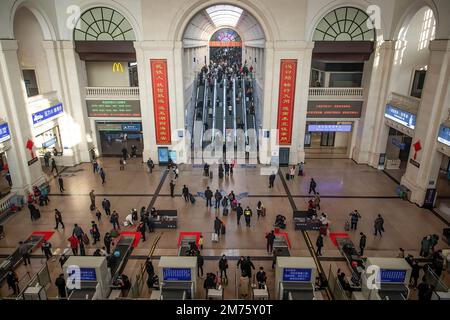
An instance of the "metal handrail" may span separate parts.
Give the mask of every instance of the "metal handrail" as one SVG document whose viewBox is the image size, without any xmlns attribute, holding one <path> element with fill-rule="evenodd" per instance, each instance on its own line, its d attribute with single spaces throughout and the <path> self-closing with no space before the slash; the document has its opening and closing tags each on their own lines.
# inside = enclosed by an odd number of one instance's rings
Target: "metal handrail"
<svg viewBox="0 0 450 320">
<path fill-rule="evenodd" d="M 217 90 L 217 79 L 214 79 L 214 84 L 213 101 L 213 105 L 212 103 L 213 109 L 212 127 L 212 142 L 215 143 L 215 128 L 216 112 L 216 108 Z"/>
<path fill-rule="evenodd" d="M 237 140 L 237 133 L 236 116 L 237 116 L 236 111 L 236 79 L 234 76 L 233 81 L 233 100 L 232 98 L 233 104 L 233 114 L 234 114 L 233 119 L 234 129 L 234 143 L 236 146 Z"/>
</svg>

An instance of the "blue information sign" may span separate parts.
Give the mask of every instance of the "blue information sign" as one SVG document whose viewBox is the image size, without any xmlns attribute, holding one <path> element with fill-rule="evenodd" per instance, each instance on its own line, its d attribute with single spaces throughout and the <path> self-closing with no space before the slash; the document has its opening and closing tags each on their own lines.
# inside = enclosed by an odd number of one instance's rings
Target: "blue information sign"
<svg viewBox="0 0 450 320">
<path fill-rule="evenodd" d="M 308 125 L 308 132 L 351 132 L 352 130 L 352 125 L 350 124 L 320 124 L 318 125 Z"/>
<path fill-rule="evenodd" d="M 42 142 L 42 147 L 45 148 L 47 148 L 55 144 L 57 140 L 56 141 L 56 137 L 51 138 L 50 140 L 46 141 L 43 144 Z"/>
<path fill-rule="evenodd" d="M 97 280 L 96 276 L 96 272 L 95 268 L 80 268 L 80 280 L 83 281 L 95 281 Z"/>
<path fill-rule="evenodd" d="M 443 125 L 441 125 L 439 131 L 438 137 L 438 141 L 448 146 L 450 146 L 450 128 Z"/>
<path fill-rule="evenodd" d="M 385 117 L 403 125 L 411 129 L 415 129 L 416 121 L 416 115 L 413 114 L 402 110 L 389 104 L 386 105 L 385 113 Z"/>
<path fill-rule="evenodd" d="M 166 281 L 191 281 L 191 269 L 189 268 L 163 268 L 163 280 Z"/>
<path fill-rule="evenodd" d="M 62 103 L 60 103 L 56 105 L 51 107 L 37 112 L 32 114 L 32 117 L 33 125 L 39 125 L 44 123 L 60 115 L 64 112 L 63 108 Z"/>
<path fill-rule="evenodd" d="M 401 142 L 395 138 L 392 139 L 392 143 L 395 147 L 396 146 L 401 150 L 405 150 L 406 146 L 406 144 Z"/>
<path fill-rule="evenodd" d="M 11 137 L 9 127 L 7 123 L 4 123 L 0 124 L 0 143 L 1 143 L 10 139 Z"/>
<path fill-rule="evenodd" d="M 404 283 L 406 276 L 407 271 L 406 270 L 386 269 L 381 269 L 380 272 L 380 283 Z"/>
<path fill-rule="evenodd" d="M 311 280 L 312 269 L 298 268 L 284 268 L 283 271 L 283 281 L 290 282 L 310 282 Z"/>
<path fill-rule="evenodd" d="M 129 131 L 134 131 L 138 132 L 141 131 L 141 124 L 139 123 L 131 123 L 129 124 L 122 124 L 122 131 L 126 131 L 131 132 Z"/>
</svg>

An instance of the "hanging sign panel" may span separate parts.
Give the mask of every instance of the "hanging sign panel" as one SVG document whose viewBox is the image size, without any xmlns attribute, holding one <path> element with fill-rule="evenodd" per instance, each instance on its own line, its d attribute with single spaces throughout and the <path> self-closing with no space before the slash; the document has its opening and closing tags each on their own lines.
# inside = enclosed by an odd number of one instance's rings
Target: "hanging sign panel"
<svg viewBox="0 0 450 320">
<path fill-rule="evenodd" d="M 416 115 L 396 107 L 389 104 L 386 105 L 385 113 L 385 117 L 387 118 L 411 129 L 415 129 L 416 121 Z"/>
<path fill-rule="evenodd" d="M 86 102 L 88 113 L 88 117 L 141 117 L 140 100 L 87 100 Z"/>
<path fill-rule="evenodd" d="M 361 118 L 362 101 L 308 101 L 307 114 L 307 118 L 336 118 L 340 119 L 351 118 Z"/>
<path fill-rule="evenodd" d="M 0 143 L 11 139 L 11 136 L 8 124 L 6 123 L 1 123 L 0 126 Z"/>
<path fill-rule="evenodd" d="M 150 59 L 152 79 L 154 112 L 155 122 L 156 143 L 160 145 L 166 145 L 171 144 L 170 113 L 169 104 L 168 76 L 167 78 L 167 59 Z"/>
<path fill-rule="evenodd" d="M 448 146 L 450 146 L 450 128 L 443 125 L 441 125 L 439 130 L 438 137 L 438 141 Z"/>
<path fill-rule="evenodd" d="M 278 141 L 279 145 L 290 145 L 292 141 L 292 130 L 293 120 L 294 104 L 296 80 L 297 64 L 297 59 L 282 59 L 280 69 L 280 83 L 279 90 L 278 113 L 277 130 L 278 128 Z"/>
<path fill-rule="evenodd" d="M 34 127 L 41 125 L 50 121 L 57 117 L 62 116 L 64 112 L 62 103 L 58 104 L 43 110 L 33 113 L 32 114 L 32 120 Z"/>
</svg>

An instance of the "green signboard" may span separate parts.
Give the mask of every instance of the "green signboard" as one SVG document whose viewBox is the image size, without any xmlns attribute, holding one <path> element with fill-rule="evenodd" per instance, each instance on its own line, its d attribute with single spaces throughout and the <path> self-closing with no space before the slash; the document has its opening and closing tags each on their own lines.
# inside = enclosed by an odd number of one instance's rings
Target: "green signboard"
<svg viewBox="0 0 450 320">
<path fill-rule="evenodd" d="M 87 100 L 86 103 L 89 117 L 141 117 L 140 100 Z"/>
</svg>

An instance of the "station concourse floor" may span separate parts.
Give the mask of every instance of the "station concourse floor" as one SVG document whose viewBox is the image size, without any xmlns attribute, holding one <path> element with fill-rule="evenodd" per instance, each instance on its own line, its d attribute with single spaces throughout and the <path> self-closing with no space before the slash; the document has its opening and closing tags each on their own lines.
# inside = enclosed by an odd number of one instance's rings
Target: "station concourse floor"
<svg viewBox="0 0 450 320">
<path fill-rule="evenodd" d="M 0 256 L 4 257 L 13 252 L 20 240 L 24 240 L 34 231 L 55 231 L 50 240 L 54 251 L 60 252 L 69 245 L 67 240 L 72 234 L 73 224 L 77 223 L 88 233 L 91 221 L 97 219 L 89 209 L 89 192 L 93 189 L 97 195 L 96 202 L 99 208 L 104 197 L 110 199 L 112 210 L 118 211 L 121 222 L 133 207 L 139 211 L 142 206 L 148 207 L 153 198 L 156 209 L 178 209 L 178 229 L 158 229 L 153 233 L 147 233 L 147 242 L 141 242 L 134 250 L 125 270 L 126 275 L 136 274 L 140 266 L 145 260 L 156 237 L 162 235 L 153 254 L 155 269 L 160 256 L 177 255 L 177 238 L 181 231 L 200 232 L 204 235 L 204 248 L 201 253 L 205 258 L 204 272 L 218 272 L 218 260 L 223 253 L 230 259 L 229 284 L 225 291 L 225 298 L 235 298 L 236 263 L 239 256 L 251 256 L 257 270 L 260 265 L 264 266 L 269 278 L 269 292 L 274 295 L 273 280 L 274 274 L 271 268 L 271 255 L 267 254 L 265 234 L 271 230 L 277 214 L 287 216 L 287 231 L 291 244 L 291 256 L 311 256 L 303 236 L 299 231 L 295 231 L 292 220 L 293 204 L 300 210 L 306 209 L 310 177 L 317 181 L 317 190 L 321 196 L 321 210 L 329 216 L 331 232 L 344 232 L 344 225 L 351 211 L 358 209 L 362 216 L 357 231 L 347 232 L 357 246 L 360 230 L 368 236 L 365 256 L 396 257 L 401 246 L 408 253 L 418 257 L 421 239 L 426 235 L 435 233 L 441 236 L 446 224 L 430 211 L 398 198 L 395 192 L 397 184 L 384 173 L 365 165 L 358 165 L 348 159 L 311 159 L 306 161 L 304 176 L 285 181 L 284 177 L 289 168 L 281 168 L 281 173 L 276 178 L 274 188 L 268 189 L 268 176 L 260 175 L 260 167 L 236 167 L 233 176 L 218 180 L 217 165 L 210 166 L 214 173 L 213 181 L 202 176 L 203 168 L 190 165 L 179 165 L 180 175 L 176 182 L 175 197 L 170 197 L 169 182 L 173 178 L 171 173 L 164 175 L 165 167 L 156 166 L 152 174 L 147 173 L 146 166 L 141 159 L 129 159 L 124 171 L 119 171 L 118 158 L 100 158 L 99 162 L 106 172 L 106 183 L 102 186 L 100 177 L 92 172 L 92 165 L 88 163 L 65 169 L 61 174 L 64 180 L 65 193 L 60 193 L 56 181 L 51 179 L 50 205 L 41 208 L 41 219 L 31 222 L 27 207 L 4 222 L 6 237 L 0 241 Z M 213 222 L 216 215 L 215 209 L 206 209 L 205 202 L 197 192 L 203 193 L 208 185 L 213 192 L 218 189 L 227 193 L 233 190 L 244 208 L 248 205 L 253 211 L 251 227 L 247 228 L 242 217 L 240 227 L 236 222 L 236 214 L 232 210 L 227 217 L 218 216 L 226 223 L 226 235 L 221 235 L 219 243 L 212 243 Z M 331 261 L 342 261 L 342 256 L 329 238 L 325 236 L 323 252 L 324 270 L 328 273 L 327 264 Z M 373 236 L 373 223 L 378 213 L 383 215 L 385 231 L 382 237 Z M 18 267 L 19 278 L 38 269 L 41 258 L 36 256 L 31 267 Z M 196 204 L 186 203 L 180 193 L 185 183 L 197 199 Z M 55 230 L 54 213 L 55 207 L 61 211 L 66 228 Z M 99 225 L 102 236 L 113 228 L 104 212 Z M 267 210 L 267 215 L 257 220 L 256 207 L 258 201 L 262 201 Z M 57 261 L 49 261 L 52 278 L 52 283 L 61 270 Z M 199 298 L 204 298 L 203 279 L 198 280 Z M 318 232 L 308 231 L 311 242 L 315 245 Z M 0 291 L 2 297 L 9 294 L 4 285 Z M 56 289 L 52 285 L 48 295 L 56 296 Z M 449 248 L 441 240 L 436 248 Z M 93 252 L 97 246 L 87 246 L 88 254 Z M 144 284 L 143 297 L 149 297 L 147 289 Z M 134 231 L 135 228 L 122 227 L 122 231 Z M 34 253 L 40 256 L 39 250 Z"/>
</svg>

